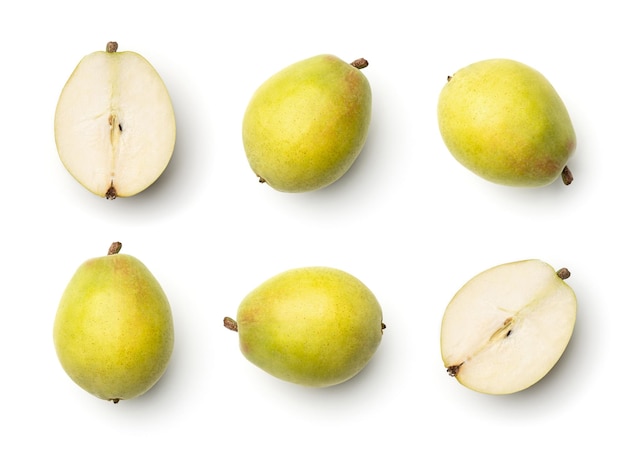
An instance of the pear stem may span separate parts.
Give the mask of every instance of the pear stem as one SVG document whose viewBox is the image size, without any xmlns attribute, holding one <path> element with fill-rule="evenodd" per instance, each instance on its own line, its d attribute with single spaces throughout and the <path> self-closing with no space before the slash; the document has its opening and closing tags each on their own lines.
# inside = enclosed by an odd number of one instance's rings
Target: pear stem
<svg viewBox="0 0 626 454">
<path fill-rule="evenodd" d="M 113 255 L 117 254 L 121 250 L 122 244 L 121 242 L 113 242 L 109 248 L 107 255 Z"/>
<path fill-rule="evenodd" d="M 561 174 L 562 180 L 565 185 L 568 185 L 572 183 L 574 178 L 572 173 L 570 169 L 566 166 L 565 166 Z"/>
<path fill-rule="evenodd" d="M 359 58 L 351 63 L 351 66 L 356 67 L 354 68 L 361 69 L 366 68 L 369 64 L 367 60 L 363 58 Z"/>
<path fill-rule="evenodd" d="M 118 43 L 113 41 L 109 42 L 108 42 L 106 46 L 106 52 L 109 53 L 114 53 L 117 51 L 118 47 Z"/>
<path fill-rule="evenodd" d="M 236 332 L 238 332 L 238 327 L 237 322 L 233 319 L 229 317 L 225 317 L 223 322 L 225 327 L 230 330 Z"/>
<path fill-rule="evenodd" d="M 564 280 L 570 277 L 571 273 L 570 272 L 567 268 L 562 268 L 557 271 L 557 276 L 563 280 Z"/>
</svg>

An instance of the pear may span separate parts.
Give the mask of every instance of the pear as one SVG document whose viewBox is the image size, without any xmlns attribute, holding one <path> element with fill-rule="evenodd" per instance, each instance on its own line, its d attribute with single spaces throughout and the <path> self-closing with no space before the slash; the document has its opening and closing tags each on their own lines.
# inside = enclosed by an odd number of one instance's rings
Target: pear
<svg viewBox="0 0 626 454">
<path fill-rule="evenodd" d="M 359 155 L 366 141 L 371 117 L 371 89 L 368 81 L 360 70 L 369 64 L 365 59 L 359 59 L 349 64 L 334 56 L 325 54 L 306 59 L 291 65 L 272 76 L 259 87 L 253 95 L 244 114 L 243 125 L 243 143 L 248 161 L 259 180 L 281 192 L 304 192 L 322 188 L 336 181 L 347 172 Z"/>
<path fill-rule="evenodd" d="M 344 382 L 358 374 L 367 364 L 379 346 L 385 326 L 382 322 L 382 310 L 375 296 L 361 281 L 344 271 L 327 267 L 304 267 L 289 270 L 270 278 L 247 295 L 238 308 L 236 321 L 228 316 L 224 320 L 224 326 L 239 333 L 240 350 L 248 360 L 268 373 L 280 379 L 308 387 L 327 387 Z"/>
<path fill-rule="evenodd" d="M 118 253 L 122 244 L 117 242 L 112 244 L 108 255 L 88 260 L 79 267 L 67 286 L 60 301 L 54 324 L 53 337 L 58 358 L 65 371 L 75 383 L 96 397 L 116 403 L 142 395 L 152 387 L 164 373 L 171 357 L 174 343 L 174 330 L 171 310 L 167 297 L 158 282 L 142 262 L 132 256 Z"/>
<path fill-rule="evenodd" d="M 563 281 L 571 275 L 565 267 L 557 271 L 545 262 L 534 259 L 500 265 L 480 273 L 464 285 L 451 300 L 444 313 L 441 328 L 441 354 L 447 372 L 468 388 L 482 393 L 499 395 L 513 393 L 526 389 L 539 381 L 551 370 L 561 357 L 567 346 L 574 330 L 577 308 L 577 301 L 574 291 Z"/>
<path fill-rule="evenodd" d="M 132 196 L 144 190 L 158 179 L 167 166 L 173 153 L 176 133 L 176 125 L 173 107 L 167 89 L 159 75 L 150 63 L 140 55 L 131 51 L 117 52 L 117 43 L 109 42 L 105 51 L 100 51 L 89 54 L 80 61 L 61 92 L 56 109 L 54 123 L 55 140 L 59 156 L 64 166 L 75 179 L 91 192 L 108 199 Z"/>
<path fill-rule="evenodd" d="M 575 150 L 576 142 L 575 132 L 567 109 L 555 89 L 541 73 L 522 63 L 507 59 L 491 59 L 474 63 L 456 72 L 442 89 L 438 103 L 438 119 L 440 131 L 445 144 L 453 156 L 463 165 L 476 174 L 492 182 L 504 185 L 534 187 L 548 185 L 561 175 L 565 184 L 570 184 L 574 178 L 566 164 Z"/>
</svg>

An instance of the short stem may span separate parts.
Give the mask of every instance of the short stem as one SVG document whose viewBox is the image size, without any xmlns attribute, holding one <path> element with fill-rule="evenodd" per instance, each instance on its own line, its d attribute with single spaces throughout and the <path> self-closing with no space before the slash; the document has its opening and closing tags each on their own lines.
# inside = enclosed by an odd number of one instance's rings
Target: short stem
<svg viewBox="0 0 626 454">
<path fill-rule="evenodd" d="M 113 41 L 107 43 L 106 50 L 107 53 L 114 53 L 117 51 L 118 47 L 118 43 Z"/>
<path fill-rule="evenodd" d="M 356 67 L 354 68 L 361 69 L 366 68 L 369 64 L 367 60 L 363 58 L 359 58 L 351 63 L 351 66 Z"/>
<path fill-rule="evenodd" d="M 562 268 L 557 271 L 557 276 L 563 280 L 564 280 L 570 277 L 571 273 L 570 272 L 567 268 Z"/>
<path fill-rule="evenodd" d="M 224 326 L 229 330 L 237 332 L 238 330 L 238 326 L 237 322 L 233 319 L 229 317 L 225 317 L 224 320 Z"/>
<path fill-rule="evenodd" d="M 117 254 L 121 250 L 122 244 L 121 242 L 113 242 L 109 248 L 107 256 L 108 255 L 113 255 Z"/>
</svg>

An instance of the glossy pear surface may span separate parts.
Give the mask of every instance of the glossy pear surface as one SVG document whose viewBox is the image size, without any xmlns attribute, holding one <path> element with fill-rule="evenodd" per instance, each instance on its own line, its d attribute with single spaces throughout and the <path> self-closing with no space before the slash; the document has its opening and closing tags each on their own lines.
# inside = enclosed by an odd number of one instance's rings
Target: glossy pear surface
<svg viewBox="0 0 626 454">
<path fill-rule="evenodd" d="M 492 182 L 513 186 L 545 186 L 563 174 L 565 184 L 571 183 L 571 175 L 566 165 L 576 146 L 575 132 L 567 109 L 555 89 L 543 75 L 527 65 L 509 59 L 491 59 L 472 64 L 456 72 L 448 81 L 441 91 L 438 104 L 438 119 L 441 136 L 452 155 L 463 165 L 476 174 Z"/>
<path fill-rule="evenodd" d="M 176 130 L 174 111 L 167 89 L 159 75 L 149 62 L 140 55 L 132 51 L 117 52 L 117 43 L 109 43 L 106 51 L 99 51 L 88 55 L 80 61 L 61 92 L 56 109 L 54 124 L 55 138 L 59 156 L 64 166 L 75 179 L 91 192 L 110 199 L 132 196 L 142 191 L 156 181 L 168 165 L 174 149 Z"/>
<path fill-rule="evenodd" d="M 450 375 L 455 376 L 460 383 L 473 390 L 489 394 L 508 394 L 524 390 L 541 380 L 554 366 L 561 357 L 571 338 L 576 320 L 577 302 L 574 292 L 564 281 L 570 274 L 565 268 L 558 271 L 540 260 L 533 259 L 500 265 L 480 273 L 465 284 L 448 304 L 443 317 L 441 328 L 441 352 L 444 364 Z"/>
<path fill-rule="evenodd" d="M 142 262 L 130 255 L 114 253 L 109 255 L 88 260 L 80 266 L 68 284 L 62 296 L 55 319 L 53 335 L 55 348 L 61 365 L 72 380 L 85 390 L 99 398 L 116 402 L 133 398 L 143 394 L 153 386 L 165 372 L 173 350 L 174 340 L 174 326 L 169 302 L 159 283 Z"/>
<path fill-rule="evenodd" d="M 238 332 L 241 352 L 249 361 L 277 378 L 298 384 L 313 387 L 325 387 L 338 384 L 352 378 L 363 369 L 378 348 L 383 333 L 382 310 L 374 294 L 360 281 L 346 272 L 326 267 L 307 267 L 289 270 L 270 278 L 246 296 L 239 306 L 236 322 L 227 318 Z"/>
<path fill-rule="evenodd" d="M 329 185 L 344 175 L 358 157 L 366 141 L 371 115 L 371 91 L 369 83 L 360 68 L 367 66 L 367 62 L 361 59 L 349 64 L 332 55 L 320 55 L 296 63 L 273 75 L 256 90 L 245 111 L 243 122 L 243 143 L 249 164 L 261 181 L 280 191 L 287 192 L 301 192 L 315 190 Z"/>
</svg>

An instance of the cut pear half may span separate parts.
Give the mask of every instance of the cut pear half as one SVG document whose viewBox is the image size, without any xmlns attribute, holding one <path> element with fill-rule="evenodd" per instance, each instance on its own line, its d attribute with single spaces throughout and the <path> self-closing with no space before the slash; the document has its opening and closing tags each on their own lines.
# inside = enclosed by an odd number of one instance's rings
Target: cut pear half
<svg viewBox="0 0 626 454">
<path fill-rule="evenodd" d="M 464 285 L 451 300 L 444 312 L 441 329 L 441 353 L 446 370 L 465 386 L 476 391 L 489 394 L 509 394 L 528 388 L 543 378 L 553 367 L 561 357 L 571 338 L 576 320 L 577 304 L 575 293 L 563 280 L 570 275 L 566 268 L 556 271 L 549 265 L 539 260 L 533 259 L 500 265 L 480 273 Z"/>
<path fill-rule="evenodd" d="M 56 144 L 60 159 L 71 175 L 86 188 L 96 194 L 109 199 L 132 196 L 144 190 L 158 179 L 167 166 L 173 153 L 176 134 L 176 125 L 173 107 L 166 87 L 156 70 L 144 57 L 132 51 L 117 52 L 117 43 L 109 42 L 106 51 L 100 51 L 87 55 L 80 61 L 61 92 L 56 109 L 54 127 Z"/>
</svg>

